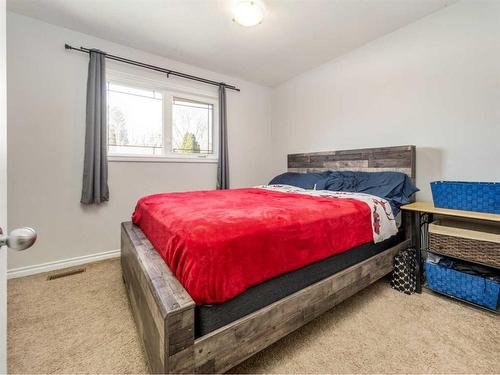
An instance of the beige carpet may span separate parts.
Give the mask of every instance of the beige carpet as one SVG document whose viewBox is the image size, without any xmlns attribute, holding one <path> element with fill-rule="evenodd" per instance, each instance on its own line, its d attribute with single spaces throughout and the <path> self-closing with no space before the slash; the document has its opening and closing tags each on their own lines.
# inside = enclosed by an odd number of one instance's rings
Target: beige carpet
<svg viewBox="0 0 500 375">
<path fill-rule="evenodd" d="M 381 281 L 343 303 L 331 311 L 235 368 L 232 372 L 263 373 L 395 373 L 500 373 L 500 317 L 430 293 L 408 296 L 392 291 L 385 281 Z M 149 371 L 140 346 L 122 282 L 119 260 L 89 264 L 85 273 L 49 281 L 46 274 L 9 281 L 8 367 L 9 373 L 143 373 Z"/>
</svg>

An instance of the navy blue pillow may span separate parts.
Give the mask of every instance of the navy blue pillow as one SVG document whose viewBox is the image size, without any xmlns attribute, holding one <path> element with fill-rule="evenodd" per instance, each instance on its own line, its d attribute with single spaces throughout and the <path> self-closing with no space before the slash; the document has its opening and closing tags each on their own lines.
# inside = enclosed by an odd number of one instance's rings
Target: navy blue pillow
<svg viewBox="0 0 500 375">
<path fill-rule="evenodd" d="M 327 177 L 324 182 L 324 189 L 327 190 L 333 191 L 358 192 L 358 182 L 356 172 L 348 171 L 330 171 Z"/>
<path fill-rule="evenodd" d="M 348 171 L 344 172 L 331 172 L 325 183 L 325 189 L 333 191 L 344 191 L 365 193 L 377 196 L 388 200 L 392 208 L 395 215 L 399 212 L 399 207 L 404 204 L 410 203 L 412 195 L 420 190 L 413 184 L 411 179 L 406 174 L 399 172 L 355 172 Z"/>
<path fill-rule="evenodd" d="M 400 210 L 399 207 L 404 204 L 410 203 L 412 195 L 420 190 L 413 183 L 411 179 L 405 174 L 400 172 L 369 172 L 347 171 L 330 171 L 318 173 L 304 173 L 288 172 L 275 177 L 271 180 L 270 184 L 282 184 L 300 187 L 306 189 L 310 189 L 353 192 L 359 192 L 374 195 L 388 200 L 391 205 L 395 216 Z"/>
<path fill-rule="evenodd" d="M 398 214 L 400 206 L 411 202 L 411 196 L 419 190 L 412 181 L 406 174 L 398 172 L 376 172 L 372 173 L 368 172 L 359 172 L 358 181 L 358 192 L 366 193 L 378 196 L 388 200 L 393 208 L 394 214 Z"/>
<path fill-rule="evenodd" d="M 321 190 L 325 189 L 324 181 L 329 174 L 329 172 L 313 173 L 306 173 L 288 172 L 277 176 L 272 179 L 269 184 L 281 184 L 294 186 L 306 189 L 314 189 L 316 184 L 316 190 Z"/>
</svg>

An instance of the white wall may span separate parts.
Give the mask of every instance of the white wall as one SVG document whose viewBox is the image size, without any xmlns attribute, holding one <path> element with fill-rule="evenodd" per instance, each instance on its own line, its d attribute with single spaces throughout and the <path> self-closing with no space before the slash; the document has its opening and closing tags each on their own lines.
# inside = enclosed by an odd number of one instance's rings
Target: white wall
<svg viewBox="0 0 500 375">
<path fill-rule="evenodd" d="M 122 56 L 237 85 L 242 92 L 228 91 L 228 113 L 231 187 L 241 187 L 264 183 L 272 177 L 272 169 L 268 162 L 271 157 L 270 120 L 270 89 L 240 80 L 200 69 L 8 12 L 7 18 L 8 80 L 8 174 L 9 223 L 11 227 L 32 226 L 39 232 L 39 240 L 29 252 L 8 254 L 10 269 L 119 249 L 119 222 L 129 220 L 136 201 L 141 196 L 152 193 L 216 188 L 216 164 L 175 163 L 109 163 L 110 202 L 100 207 L 84 207 L 80 205 L 85 125 L 85 101 L 88 57 L 82 53 L 65 51 L 64 43 L 80 46 L 95 47 Z M 178 84 L 189 85 L 189 81 L 170 78 Z"/>
<path fill-rule="evenodd" d="M 5 232 L 7 229 L 7 183 L 6 179 L 7 175 L 7 154 L 6 149 L 7 145 L 6 134 L 7 136 L 6 121 L 7 120 L 6 113 L 6 4 L 5 0 L 0 0 L 0 226 Z M 7 369 L 6 365 L 7 315 L 7 286 L 6 282 L 7 260 L 7 248 L 0 248 L 0 373 L 6 373 Z"/>
<path fill-rule="evenodd" d="M 280 169 L 286 169 L 286 153 L 412 144 L 417 145 L 417 183 L 422 190 L 419 199 L 431 200 L 429 181 L 437 179 L 479 180 L 500 181 L 500 2 L 467 1 L 456 4 L 385 36 L 367 45 L 287 82 L 274 91 L 272 104 L 273 144 L 277 146 L 275 156 Z"/>
</svg>

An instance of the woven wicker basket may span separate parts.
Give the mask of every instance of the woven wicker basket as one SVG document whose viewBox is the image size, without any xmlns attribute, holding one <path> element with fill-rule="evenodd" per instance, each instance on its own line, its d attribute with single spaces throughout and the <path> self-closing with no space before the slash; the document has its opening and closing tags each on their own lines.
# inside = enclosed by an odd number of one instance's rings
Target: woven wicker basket
<svg viewBox="0 0 500 375">
<path fill-rule="evenodd" d="M 500 229 L 489 226 L 480 226 L 476 224 L 439 220 L 429 225 L 429 244 L 431 251 L 444 255 L 490 266 L 500 268 Z"/>
</svg>

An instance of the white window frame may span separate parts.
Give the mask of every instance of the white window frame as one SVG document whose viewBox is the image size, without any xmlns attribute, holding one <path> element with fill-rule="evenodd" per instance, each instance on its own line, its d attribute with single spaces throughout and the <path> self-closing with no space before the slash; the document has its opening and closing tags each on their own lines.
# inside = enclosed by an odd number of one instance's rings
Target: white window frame
<svg viewBox="0 0 500 375">
<path fill-rule="evenodd" d="M 219 110 L 218 97 L 216 93 L 199 89 L 168 82 L 166 77 L 156 79 L 111 69 L 106 69 L 106 78 L 107 82 L 161 92 L 163 96 L 163 121 L 164 155 L 145 155 L 109 153 L 108 147 L 108 161 L 113 162 L 150 162 L 201 163 L 217 163 L 218 159 L 219 139 Z M 173 97 L 189 100 L 196 101 L 213 105 L 212 138 L 213 154 L 184 154 L 171 152 L 172 146 L 172 127 L 173 123 L 172 112 Z"/>
</svg>

